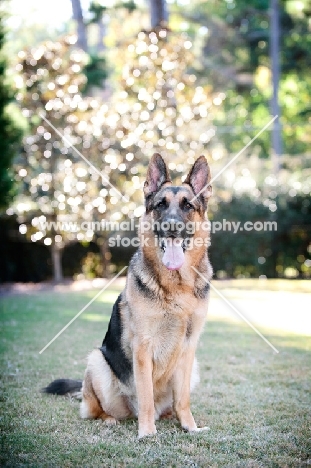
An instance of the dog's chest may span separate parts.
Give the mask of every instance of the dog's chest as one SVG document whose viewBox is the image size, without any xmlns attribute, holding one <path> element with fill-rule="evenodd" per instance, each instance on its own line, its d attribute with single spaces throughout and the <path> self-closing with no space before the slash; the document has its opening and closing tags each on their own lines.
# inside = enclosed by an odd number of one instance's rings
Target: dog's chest
<svg viewBox="0 0 311 468">
<path fill-rule="evenodd" d="M 167 366 L 170 361 L 178 357 L 181 353 L 186 340 L 187 340 L 187 331 L 192 318 L 192 312 L 183 307 L 179 301 L 173 300 L 170 302 L 158 307 L 153 310 L 152 316 L 148 314 L 145 325 L 149 340 L 149 345 L 152 352 L 154 362 L 161 366 Z"/>
<path fill-rule="evenodd" d="M 153 336 L 150 345 L 151 343 L 153 361 L 155 366 L 159 367 L 159 370 L 167 368 L 171 363 L 173 361 L 177 360 L 182 351 L 184 343 L 186 331 L 186 327 L 182 324 L 173 324 L 165 320 L 162 327 L 159 327 L 159 333 Z"/>
</svg>

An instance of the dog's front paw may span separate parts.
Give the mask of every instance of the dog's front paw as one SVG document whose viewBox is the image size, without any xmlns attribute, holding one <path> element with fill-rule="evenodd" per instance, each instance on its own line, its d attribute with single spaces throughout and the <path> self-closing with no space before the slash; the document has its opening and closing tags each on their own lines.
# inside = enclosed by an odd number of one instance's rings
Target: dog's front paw
<svg viewBox="0 0 311 468">
<path fill-rule="evenodd" d="M 139 426 L 139 431 L 138 438 L 141 439 L 145 437 L 155 435 L 157 432 L 155 424 L 149 424 L 151 425 L 140 427 Z"/>
<path fill-rule="evenodd" d="M 189 431 L 190 433 L 194 433 L 206 431 L 210 430 L 210 428 L 206 426 L 199 428 L 198 427 Z"/>
</svg>

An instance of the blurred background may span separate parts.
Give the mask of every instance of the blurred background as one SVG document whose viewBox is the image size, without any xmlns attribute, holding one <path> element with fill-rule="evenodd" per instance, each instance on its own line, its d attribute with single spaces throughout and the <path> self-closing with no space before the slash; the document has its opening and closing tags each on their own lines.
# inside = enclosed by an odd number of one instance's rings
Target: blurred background
<svg viewBox="0 0 311 468">
<path fill-rule="evenodd" d="M 0 282 L 36 282 L 55 280 L 109 277 L 126 265 L 135 249 L 130 247 L 109 247 L 109 237 L 117 235 L 135 237 L 134 233 L 79 228 L 82 222 L 138 220 L 144 210 L 142 188 L 149 159 L 154 152 L 161 152 L 176 182 L 181 182 L 198 156 L 205 154 L 215 176 L 277 113 L 279 118 L 249 146 L 229 168 L 214 182 L 209 214 L 211 221 L 277 221 L 277 232 L 262 231 L 240 232 L 220 231 L 213 234 L 210 255 L 216 278 L 310 278 L 311 274 L 311 8 L 311 0 L 244 0 L 118 1 L 56 0 L 52 2 L 36 0 L 3 0 L 0 7 Z M 76 229 L 42 229 L 42 223 L 51 221 L 76 223 Z M 71 144 L 96 168 L 105 175 L 105 180 L 72 148 Z"/>
</svg>

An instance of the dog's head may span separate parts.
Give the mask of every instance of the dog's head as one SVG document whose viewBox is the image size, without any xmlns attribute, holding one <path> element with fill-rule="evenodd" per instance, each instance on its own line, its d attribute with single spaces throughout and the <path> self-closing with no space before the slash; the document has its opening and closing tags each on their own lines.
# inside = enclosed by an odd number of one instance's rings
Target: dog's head
<svg viewBox="0 0 311 468">
<path fill-rule="evenodd" d="M 158 245 L 162 262 L 169 270 L 177 270 L 183 265 L 185 258 L 185 252 L 189 247 L 190 243 L 201 230 L 200 226 L 205 217 L 207 202 L 212 190 L 209 182 L 211 178 L 208 164 L 204 156 L 198 158 L 181 186 L 173 186 L 167 167 L 162 157 L 158 154 L 154 154 L 150 162 L 144 187 L 146 214 L 152 223 L 152 230 Z"/>
</svg>

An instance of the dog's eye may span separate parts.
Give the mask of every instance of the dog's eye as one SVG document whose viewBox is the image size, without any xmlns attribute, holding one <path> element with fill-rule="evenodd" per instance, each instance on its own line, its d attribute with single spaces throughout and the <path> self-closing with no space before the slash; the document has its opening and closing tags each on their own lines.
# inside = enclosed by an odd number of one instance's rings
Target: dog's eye
<svg viewBox="0 0 311 468">
<path fill-rule="evenodd" d="M 186 200 L 184 200 L 183 207 L 183 209 L 188 210 L 195 208 L 193 206 L 193 205 Z"/>
<path fill-rule="evenodd" d="M 167 203 L 166 200 L 163 200 L 159 202 L 155 207 L 157 209 L 162 209 L 167 207 Z"/>
</svg>

